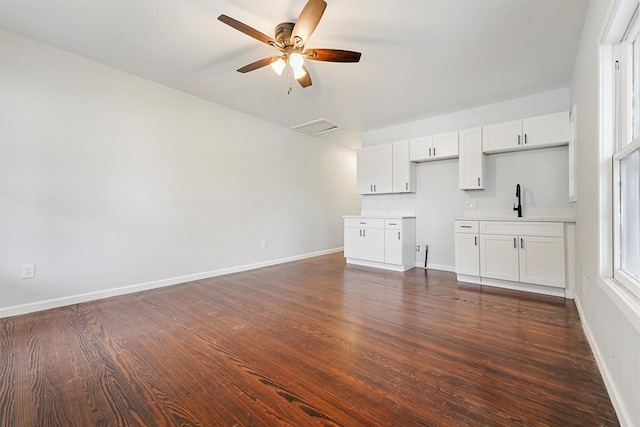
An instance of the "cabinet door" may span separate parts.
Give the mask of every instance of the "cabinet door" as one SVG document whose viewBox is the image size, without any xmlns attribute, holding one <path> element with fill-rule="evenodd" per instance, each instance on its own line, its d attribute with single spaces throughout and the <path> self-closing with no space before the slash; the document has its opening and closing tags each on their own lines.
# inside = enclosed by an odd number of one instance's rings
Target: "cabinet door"
<svg viewBox="0 0 640 427">
<path fill-rule="evenodd" d="M 399 265 L 403 265 L 403 252 L 402 229 L 390 229 L 385 231 L 385 262 L 390 264 Z"/>
<path fill-rule="evenodd" d="M 432 159 L 439 159 L 454 158 L 458 157 L 459 148 L 458 145 L 458 131 L 435 135 L 433 137 Z"/>
<path fill-rule="evenodd" d="M 486 153 L 515 150 L 519 148 L 522 144 L 522 120 L 517 120 L 508 122 L 500 123 L 483 127 L 482 144 L 483 142 L 483 151 Z"/>
<path fill-rule="evenodd" d="M 479 126 L 475 128 L 469 129 L 459 131 L 459 188 L 463 190 L 484 189 L 484 154 L 482 150 L 482 130 Z"/>
<path fill-rule="evenodd" d="M 519 281 L 518 251 L 517 242 L 517 237 L 506 235 L 500 235 L 480 234 L 480 274 L 482 277 L 499 279 L 504 280 Z"/>
<path fill-rule="evenodd" d="M 393 150 L 392 145 L 391 143 L 385 144 L 374 146 L 374 193 L 391 193 L 393 190 Z"/>
<path fill-rule="evenodd" d="M 369 194 L 373 193 L 374 175 L 374 151 L 373 147 L 366 147 L 368 148 L 363 148 L 357 151 L 357 190 L 358 194 Z"/>
<path fill-rule="evenodd" d="M 364 255 L 364 239 L 362 235 L 362 228 L 345 227 L 344 232 L 344 256 L 347 258 L 351 258 L 362 259 Z"/>
<path fill-rule="evenodd" d="M 424 137 L 416 138 L 410 140 L 410 161 L 416 162 L 425 161 L 429 160 L 430 154 L 431 149 L 433 144 L 433 136 L 426 136 Z"/>
<path fill-rule="evenodd" d="M 415 163 L 410 162 L 410 144 L 408 139 L 405 141 L 393 142 L 393 193 L 415 192 Z"/>
<path fill-rule="evenodd" d="M 382 228 L 367 228 L 363 230 L 364 238 L 364 255 L 362 259 L 378 262 L 385 262 L 385 230 Z"/>
<path fill-rule="evenodd" d="M 474 276 L 480 276 L 480 262 L 479 239 L 478 234 L 456 233 L 455 236 L 455 272 L 458 274 L 462 274 Z"/>
<path fill-rule="evenodd" d="M 540 147 L 556 145 L 568 144 L 569 140 L 569 114 L 566 110 L 565 112 L 557 113 L 529 118 L 523 120 L 523 131 L 524 137 L 523 142 L 524 148 Z"/>
<path fill-rule="evenodd" d="M 538 237 L 528 236 L 519 238 L 519 247 L 520 281 L 523 282 L 548 286 L 565 288 L 564 242 L 564 239 L 560 237 Z"/>
</svg>

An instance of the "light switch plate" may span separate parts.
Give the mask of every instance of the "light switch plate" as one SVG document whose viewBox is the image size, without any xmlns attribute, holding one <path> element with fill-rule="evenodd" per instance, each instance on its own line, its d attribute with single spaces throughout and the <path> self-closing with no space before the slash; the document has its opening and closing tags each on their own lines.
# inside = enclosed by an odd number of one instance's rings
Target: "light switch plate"
<svg viewBox="0 0 640 427">
<path fill-rule="evenodd" d="M 465 209 L 477 209 L 478 207 L 477 201 L 465 201 Z"/>
</svg>

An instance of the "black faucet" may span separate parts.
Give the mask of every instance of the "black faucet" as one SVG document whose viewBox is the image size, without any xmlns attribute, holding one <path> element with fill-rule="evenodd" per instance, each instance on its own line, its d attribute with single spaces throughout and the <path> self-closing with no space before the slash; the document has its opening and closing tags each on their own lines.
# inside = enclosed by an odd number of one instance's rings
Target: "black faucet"
<svg viewBox="0 0 640 427">
<path fill-rule="evenodd" d="M 518 204 L 516 208 L 515 203 L 513 209 L 513 210 L 518 212 L 518 216 L 519 218 L 522 217 L 521 195 L 521 191 L 520 184 L 517 184 L 516 189 L 516 196 L 518 199 Z"/>
</svg>

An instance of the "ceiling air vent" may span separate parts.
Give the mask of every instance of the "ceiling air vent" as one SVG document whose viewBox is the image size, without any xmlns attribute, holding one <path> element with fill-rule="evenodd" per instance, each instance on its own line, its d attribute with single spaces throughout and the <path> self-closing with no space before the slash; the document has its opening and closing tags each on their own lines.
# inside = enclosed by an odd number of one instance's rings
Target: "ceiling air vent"
<svg viewBox="0 0 640 427">
<path fill-rule="evenodd" d="M 338 129 L 339 129 L 339 126 L 331 122 L 326 119 L 320 119 L 298 125 L 291 127 L 292 130 L 295 130 L 308 135 L 317 135 Z"/>
</svg>

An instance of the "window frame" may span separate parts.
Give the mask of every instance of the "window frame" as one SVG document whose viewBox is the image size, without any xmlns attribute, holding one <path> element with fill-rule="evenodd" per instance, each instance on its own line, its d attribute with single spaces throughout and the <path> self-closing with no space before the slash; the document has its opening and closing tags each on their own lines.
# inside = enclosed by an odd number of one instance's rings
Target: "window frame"
<svg viewBox="0 0 640 427">
<path fill-rule="evenodd" d="M 633 74 L 633 65 L 629 55 L 632 51 L 631 35 L 640 34 L 639 4 L 638 0 L 615 0 L 609 11 L 609 19 L 601 34 L 599 48 L 599 91 L 600 157 L 599 184 L 599 223 L 600 261 L 598 282 L 599 286 L 611 299 L 635 328 L 640 332 L 640 286 L 635 280 L 619 269 L 620 263 L 620 227 L 620 160 L 636 149 L 640 143 L 640 137 L 632 142 L 633 128 L 633 97 L 630 87 Z"/>
<path fill-rule="evenodd" d="M 623 38 L 613 51 L 614 69 L 613 95 L 615 99 L 614 104 L 614 125 L 616 129 L 613 142 L 612 171 L 612 198 L 611 202 L 613 231 L 613 238 L 611 252 L 613 256 L 612 277 L 638 298 L 640 298 L 640 281 L 632 277 L 621 268 L 622 261 L 621 186 L 622 179 L 620 162 L 627 156 L 640 148 L 640 136 L 634 135 L 638 125 L 635 121 L 640 117 L 640 88 L 634 85 L 640 85 L 640 78 L 634 82 L 634 77 L 638 75 L 638 70 L 633 68 L 640 66 L 640 58 L 635 57 L 634 52 L 634 43 L 640 43 L 640 19 L 636 8 Z M 617 62 L 619 66 L 615 66 Z"/>
</svg>

